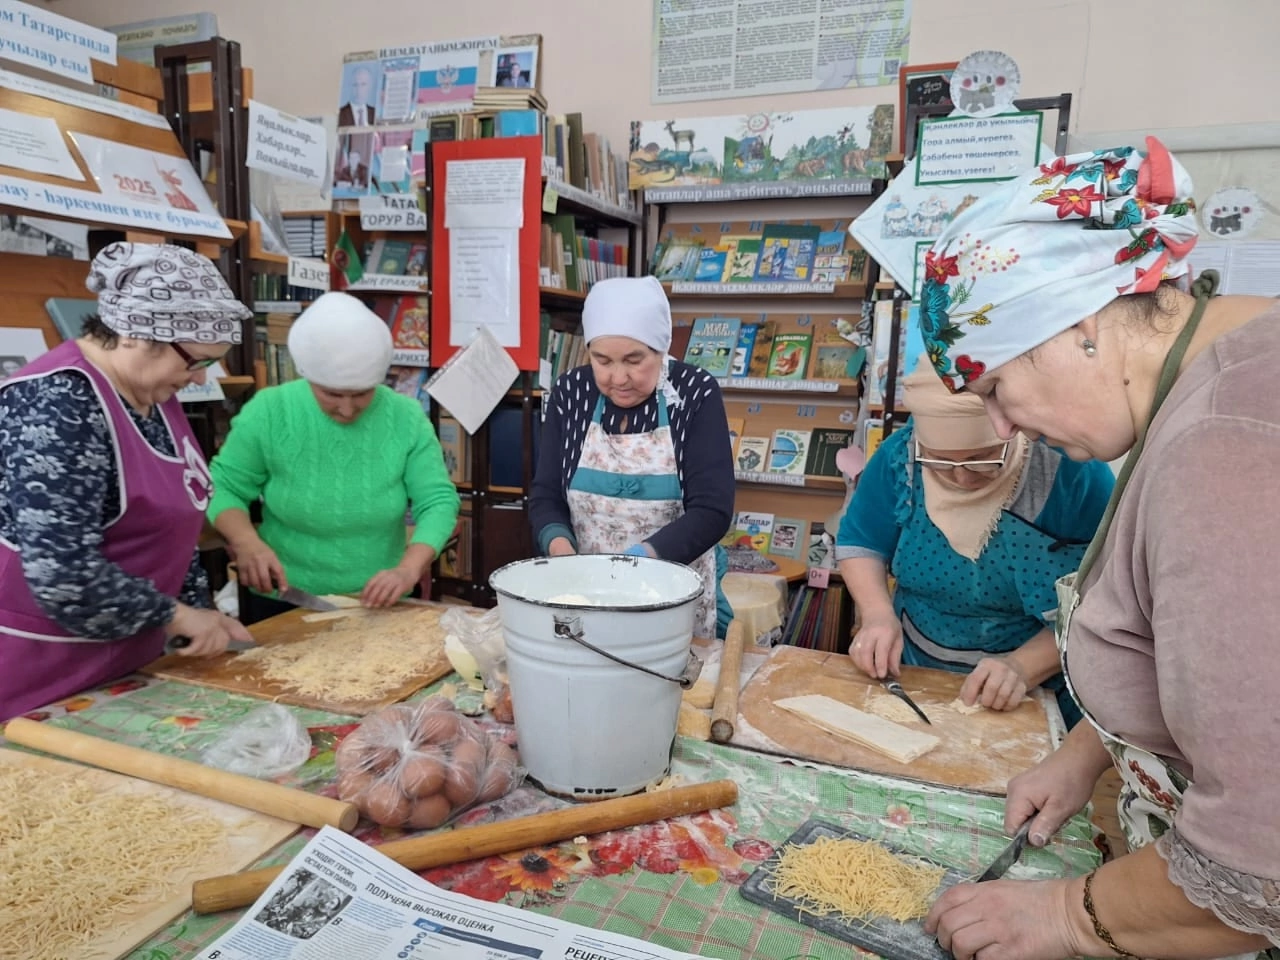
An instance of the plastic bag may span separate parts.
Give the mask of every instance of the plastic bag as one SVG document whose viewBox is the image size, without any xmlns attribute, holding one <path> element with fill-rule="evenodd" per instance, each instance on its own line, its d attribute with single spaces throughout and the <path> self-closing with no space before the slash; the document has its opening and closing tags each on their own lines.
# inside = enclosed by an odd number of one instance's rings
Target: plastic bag
<svg viewBox="0 0 1280 960">
<path fill-rule="evenodd" d="M 240 721 L 226 730 L 223 737 L 206 748 L 202 755 L 202 763 L 229 772 L 261 778 L 273 778 L 296 770 L 310 758 L 312 744 L 309 732 L 293 713 L 279 703 L 267 703 L 251 711 Z"/>
<path fill-rule="evenodd" d="M 437 695 L 416 704 L 397 704 L 369 716 L 337 746 L 338 798 L 355 804 L 366 817 L 384 826 L 432 829 L 441 826 L 457 814 L 473 805 L 497 800 L 517 788 L 524 775 L 511 748 L 458 712 L 451 701 Z"/>
<path fill-rule="evenodd" d="M 513 723 L 514 719 L 508 682 L 505 643 L 499 610 L 495 608 L 479 613 L 469 608 L 452 607 L 441 616 L 440 624 L 445 632 L 445 646 L 448 653 L 451 640 L 460 644 L 475 663 L 475 673 L 482 682 L 485 689 L 484 705 L 498 722 Z M 464 679 L 467 675 L 452 654 L 449 658 Z"/>
</svg>

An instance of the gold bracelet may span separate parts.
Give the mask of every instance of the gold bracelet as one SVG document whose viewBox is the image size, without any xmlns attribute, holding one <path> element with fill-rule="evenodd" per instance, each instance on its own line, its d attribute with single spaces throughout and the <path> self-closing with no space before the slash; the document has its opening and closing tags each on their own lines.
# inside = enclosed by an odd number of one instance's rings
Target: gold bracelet
<svg viewBox="0 0 1280 960">
<path fill-rule="evenodd" d="M 1091 872 L 1085 877 L 1083 899 L 1084 908 L 1092 923 L 1095 935 L 1120 957 L 1126 960 L 1141 960 L 1136 955 L 1126 951 L 1117 944 L 1109 930 L 1102 924 L 1097 915 L 1091 889 L 1096 870 Z"/>
</svg>

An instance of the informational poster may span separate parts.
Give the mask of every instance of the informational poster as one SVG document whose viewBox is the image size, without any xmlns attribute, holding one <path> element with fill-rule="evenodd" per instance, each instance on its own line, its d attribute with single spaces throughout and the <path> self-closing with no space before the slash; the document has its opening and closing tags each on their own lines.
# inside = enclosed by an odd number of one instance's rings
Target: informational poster
<svg viewBox="0 0 1280 960">
<path fill-rule="evenodd" d="M 909 44 L 912 0 L 654 0 L 652 90 L 653 103 L 668 103 L 897 84 L 900 65 L 906 61 Z"/>
<path fill-rule="evenodd" d="M 246 156 L 246 165 L 283 178 L 305 182 L 321 188 L 328 183 L 326 131 L 322 125 L 292 116 L 272 107 L 251 99 L 249 103 L 249 129 L 250 141 Z"/>
<path fill-rule="evenodd" d="M 0 58 L 7 59 L 86 83 L 92 82 L 91 58 L 113 65 L 117 62 L 117 35 L 18 0 L 0 0 Z"/>
<path fill-rule="evenodd" d="M 47 352 L 47 348 L 43 333 L 37 329 L 9 328 L 0 328 L 0 384 L 12 376 L 28 363 Z"/>
<path fill-rule="evenodd" d="M 36 116 L 0 108 L 0 165 L 82 182 L 83 177 L 64 141 L 56 121 L 50 118 Z"/>
<path fill-rule="evenodd" d="M 116 116 L 129 121 L 160 129 L 170 130 L 168 122 L 162 115 L 104 97 L 82 92 L 64 85 L 52 83 L 0 69 L 0 87 L 36 96 L 110 116 Z"/>
<path fill-rule="evenodd" d="M 1039 163 L 1043 117 L 1039 110 L 995 116 L 985 119 L 954 117 L 922 121 L 919 126 L 918 162 L 916 166 L 916 184 L 921 185 L 985 182 L 1011 179 Z"/>
<path fill-rule="evenodd" d="M 185 157 L 159 153 L 73 131 L 71 137 L 97 183 L 100 192 L 74 191 L 45 184 L 23 184 L 29 200 L 37 203 L 27 208 L 71 215 L 84 220 L 152 227 L 164 232 L 222 237 L 230 237 L 229 232 L 194 169 Z M 0 181 L 0 192 L 5 192 L 5 184 Z"/>
</svg>

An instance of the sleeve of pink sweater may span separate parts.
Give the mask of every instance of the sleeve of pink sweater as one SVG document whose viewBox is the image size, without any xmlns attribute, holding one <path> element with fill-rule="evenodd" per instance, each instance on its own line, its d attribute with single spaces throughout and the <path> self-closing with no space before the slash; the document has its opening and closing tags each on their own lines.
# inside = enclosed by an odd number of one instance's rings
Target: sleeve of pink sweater
<svg viewBox="0 0 1280 960">
<path fill-rule="evenodd" d="M 1161 839 L 1160 848 L 1170 865 L 1170 876 L 1198 905 L 1233 911 L 1241 923 L 1274 939 L 1280 936 L 1280 901 L 1273 882 L 1280 877 L 1280 796 L 1274 771 L 1280 756 L 1280 454 L 1280 425 L 1241 417 L 1209 416 L 1185 431 L 1169 445 L 1144 497 L 1145 557 L 1151 590 L 1151 619 L 1160 707 L 1172 738 L 1191 765 L 1194 778 L 1175 821 L 1176 832 Z"/>
</svg>

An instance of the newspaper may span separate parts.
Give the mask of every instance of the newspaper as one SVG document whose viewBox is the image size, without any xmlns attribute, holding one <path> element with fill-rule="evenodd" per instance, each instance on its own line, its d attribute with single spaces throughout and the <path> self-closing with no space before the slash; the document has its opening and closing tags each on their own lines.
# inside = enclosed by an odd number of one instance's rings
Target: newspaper
<svg viewBox="0 0 1280 960">
<path fill-rule="evenodd" d="M 662 948 L 631 937 L 599 931 L 541 915 L 448 892 L 429 883 L 367 845 L 331 827 L 324 827 L 283 871 L 233 928 L 198 955 L 203 960 L 392 960 L 435 956 L 458 960 L 552 959 L 557 960 L 690 960 L 693 955 Z"/>
</svg>

